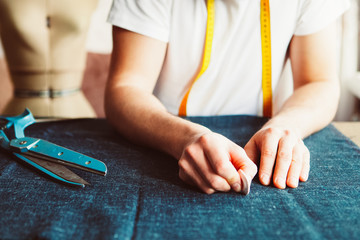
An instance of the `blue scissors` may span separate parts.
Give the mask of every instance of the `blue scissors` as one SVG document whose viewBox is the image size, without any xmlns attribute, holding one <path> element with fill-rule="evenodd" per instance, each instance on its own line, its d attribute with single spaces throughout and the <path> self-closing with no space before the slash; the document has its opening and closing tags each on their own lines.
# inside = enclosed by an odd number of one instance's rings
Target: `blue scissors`
<svg viewBox="0 0 360 240">
<path fill-rule="evenodd" d="M 25 137 L 24 129 L 35 122 L 35 120 L 31 112 L 27 108 L 21 115 L 13 117 L 0 117 L 0 147 L 8 151 L 13 153 L 16 157 L 51 177 L 61 182 L 76 186 L 85 187 L 85 185 L 89 185 L 89 183 L 64 166 L 68 166 L 105 176 L 107 172 L 107 168 L 105 164 L 98 160 L 47 141 L 41 139 L 29 137 Z M 13 138 L 9 138 L 9 133 L 13 128 Z"/>
</svg>

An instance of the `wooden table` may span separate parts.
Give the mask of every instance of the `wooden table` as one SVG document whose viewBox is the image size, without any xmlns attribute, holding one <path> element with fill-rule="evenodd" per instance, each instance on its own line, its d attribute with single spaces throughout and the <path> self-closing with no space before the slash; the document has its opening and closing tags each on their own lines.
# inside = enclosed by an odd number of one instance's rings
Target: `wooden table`
<svg viewBox="0 0 360 240">
<path fill-rule="evenodd" d="M 356 144 L 360 147 L 360 122 L 334 122 L 333 125 L 343 134 L 350 139 Z"/>
</svg>

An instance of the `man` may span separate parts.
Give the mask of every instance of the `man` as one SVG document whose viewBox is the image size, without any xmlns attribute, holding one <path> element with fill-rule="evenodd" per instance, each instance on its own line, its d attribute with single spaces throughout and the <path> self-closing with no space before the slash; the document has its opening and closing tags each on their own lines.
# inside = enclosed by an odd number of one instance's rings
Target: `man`
<svg viewBox="0 0 360 240">
<path fill-rule="evenodd" d="M 289 58 L 292 65 L 294 92 L 271 118 L 249 141 L 244 148 L 200 125 L 185 120 L 176 115 L 192 115 L 216 115 L 245 114 L 260 115 L 263 109 L 262 72 L 262 40 L 268 36 L 261 35 L 262 27 L 260 23 L 261 6 L 260 1 L 246 0 L 214 1 L 214 19 L 209 18 L 209 1 L 187 0 L 167 0 L 149 1 L 119 0 L 114 3 L 108 19 L 114 25 L 113 32 L 114 47 L 105 103 L 107 118 L 120 133 L 132 141 L 158 149 L 168 153 L 179 161 L 179 178 L 209 194 L 219 191 L 241 191 L 240 169 L 252 179 L 256 174 L 258 164 L 260 182 L 265 185 L 272 183 L 278 188 L 297 187 L 299 182 L 308 180 L 310 165 L 309 152 L 302 139 L 326 126 L 332 119 L 336 111 L 339 94 L 336 53 L 336 20 L 348 6 L 348 1 L 326 0 L 286 0 L 270 1 L 272 85 L 275 93 L 285 61 Z M 207 59 L 211 59 L 205 71 L 202 69 Z M 213 36 L 210 40 L 206 38 L 213 30 Z M 213 29 L 208 27 L 213 19 L 214 23 Z M 211 51 L 205 46 L 211 42 Z"/>
</svg>

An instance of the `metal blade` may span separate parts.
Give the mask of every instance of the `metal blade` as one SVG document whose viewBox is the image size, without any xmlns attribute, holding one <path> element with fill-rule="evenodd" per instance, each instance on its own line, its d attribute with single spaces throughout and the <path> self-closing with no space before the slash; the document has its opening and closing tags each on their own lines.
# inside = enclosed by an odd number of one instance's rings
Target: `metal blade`
<svg viewBox="0 0 360 240">
<path fill-rule="evenodd" d="M 44 160 L 38 159 L 34 157 L 30 156 L 26 156 L 28 159 L 32 161 L 46 169 L 60 177 L 68 181 L 86 185 L 90 185 L 90 184 L 75 173 L 70 170 L 64 166 L 53 162 L 51 162 Z"/>
<path fill-rule="evenodd" d="M 42 166 L 33 161 L 29 158 L 20 154 L 13 152 L 14 155 L 21 160 L 32 166 L 40 171 L 57 180 L 62 182 L 76 186 L 86 187 L 84 183 L 81 183 L 69 181 L 61 177 L 54 173 Z M 35 161 L 37 160 L 36 158 Z"/>
</svg>

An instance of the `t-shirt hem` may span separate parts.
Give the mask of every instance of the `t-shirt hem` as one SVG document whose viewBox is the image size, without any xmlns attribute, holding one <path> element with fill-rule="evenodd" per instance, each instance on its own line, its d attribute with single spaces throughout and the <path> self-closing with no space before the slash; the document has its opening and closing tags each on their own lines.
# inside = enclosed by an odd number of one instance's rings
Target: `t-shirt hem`
<svg viewBox="0 0 360 240">
<path fill-rule="evenodd" d="M 169 42 L 168 30 L 153 27 L 152 25 L 149 25 L 143 22 L 144 21 L 139 21 L 135 19 L 133 19 L 130 21 L 125 18 L 116 16 L 110 14 L 107 21 L 111 24 L 118 27 L 137 33 L 145 36 L 159 40 L 165 42 Z"/>
</svg>

